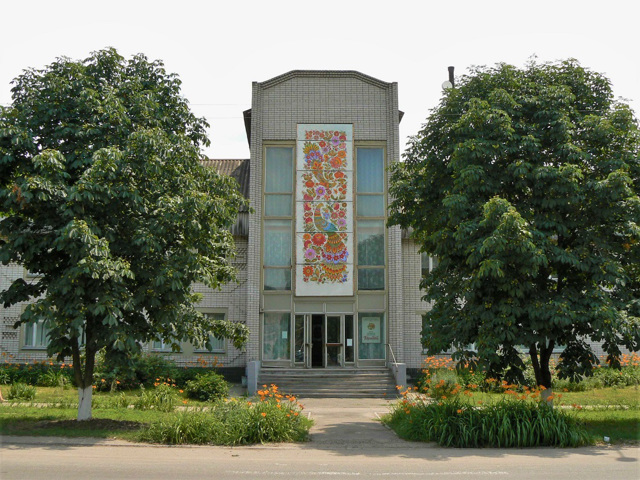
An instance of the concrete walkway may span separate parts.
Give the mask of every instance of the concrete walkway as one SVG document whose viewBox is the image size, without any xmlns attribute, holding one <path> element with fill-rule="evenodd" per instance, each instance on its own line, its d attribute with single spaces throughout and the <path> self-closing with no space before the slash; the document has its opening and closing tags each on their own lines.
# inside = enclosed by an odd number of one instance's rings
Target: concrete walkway
<svg viewBox="0 0 640 480">
<path fill-rule="evenodd" d="M 304 405 L 306 413 L 315 421 L 310 433 L 310 444 L 315 448 L 331 447 L 352 448 L 372 447 L 393 448 L 410 446 L 416 444 L 399 439 L 390 429 L 384 426 L 379 420 L 381 416 L 389 412 L 391 401 L 387 400 L 371 398 L 358 399 L 328 398 L 319 399 L 313 398 L 299 398 L 300 403 Z M 426 444 L 422 444 L 423 449 Z"/>
</svg>

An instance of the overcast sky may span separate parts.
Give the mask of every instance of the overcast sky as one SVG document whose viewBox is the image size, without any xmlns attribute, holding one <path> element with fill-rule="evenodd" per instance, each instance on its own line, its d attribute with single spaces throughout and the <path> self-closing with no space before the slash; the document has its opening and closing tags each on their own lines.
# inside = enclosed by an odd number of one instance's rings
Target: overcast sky
<svg viewBox="0 0 640 480">
<path fill-rule="evenodd" d="M 200 1 L 185 0 L 123 1 L 14 0 L 2 2 L 0 34 L 0 104 L 10 104 L 10 81 L 26 67 L 42 68 L 61 55 L 82 60 L 92 51 L 113 45 L 126 58 L 138 52 L 163 61 L 168 71 L 177 73 L 183 82 L 183 93 L 197 115 L 206 117 L 211 126 L 209 135 L 213 145 L 204 153 L 213 158 L 248 158 L 249 154 L 241 111 L 251 107 L 251 81 L 263 81 L 294 69 L 317 69 L 356 70 L 382 80 L 399 83 L 399 107 L 406 113 L 399 128 L 402 141 L 415 134 L 439 100 L 449 64 L 456 67 L 456 74 L 464 74 L 470 65 L 491 65 L 501 61 L 522 67 L 533 54 L 542 62 L 576 57 L 582 65 L 605 74 L 612 82 L 615 95 L 626 99 L 638 115 L 640 111 L 640 69 L 638 12 L 632 10 L 635 0 L 529 0 L 386 1 L 368 0 L 306 1 L 254 0 Z"/>
</svg>

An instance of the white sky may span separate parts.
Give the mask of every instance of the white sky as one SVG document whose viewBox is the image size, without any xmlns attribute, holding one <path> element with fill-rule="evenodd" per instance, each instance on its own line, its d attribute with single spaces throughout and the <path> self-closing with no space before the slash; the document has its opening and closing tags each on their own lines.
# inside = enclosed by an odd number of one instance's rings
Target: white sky
<svg viewBox="0 0 640 480">
<path fill-rule="evenodd" d="M 639 7 L 634 0 L 529 0 L 383 1 L 375 0 L 294 1 L 282 0 L 138 1 L 4 0 L 0 12 L 0 104 L 10 104 L 10 81 L 26 67 L 42 68 L 60 56 L 83 60 L 91 52 L 111 45 L 127 58 L 136 53 L 163 60 L 168 71 L 177 73 L 183 82 L 183 93 L 197 115 L 206 117 L 211 126 L 209 135 L 213 145 L 204 153 L 213 158 L 249 158 L 242 111 L 251 107 L 251 81 L 263 81 L 294 69 L 356 70 L 388 82 L 399 83 L 399 108 L 406 113 L 400 126 L 401 140 L 416 133 L 432 108 L 437 106 L 449 64 L 456 67 L 456 74 L 464 74 L 469 66 L 505 62 L 521 67 L 533 54 L 542 62 L 575 57 L 584 66 L 605 74 L 612 82 L 615 95 L 625 98 L 639 117 L 640 101 Z"/>
</svg>

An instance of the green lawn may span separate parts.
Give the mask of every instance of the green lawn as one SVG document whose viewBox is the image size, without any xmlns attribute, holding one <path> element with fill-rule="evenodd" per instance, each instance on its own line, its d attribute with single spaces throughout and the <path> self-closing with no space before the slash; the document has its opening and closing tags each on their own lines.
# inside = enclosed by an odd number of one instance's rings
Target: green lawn
<svg viewBox="0 0 640 480">
<path fill-rule="evenodd" d="M 37 407 L 9 405 L 0 405 L 0 434 L 7 435 L 52 436 L 79 437 L 114 438 L 129 440 L 135 440 L 143 426 L 153 421 L 168 417 L 173 414 L 154 411 L 145 411 L 129 409 L 93 409 L 93 420 L 82 422 L 76 422 L 77 412 L 76 408 Z"/>
<path fill-rule="evenodd" d="M 94 392 L 93 421 L 76 423 L 77 393 L 76 389 L 64 389 L 57 387 L 37 387 L 37 394 L 34 402 L 6 402 L 0 405 L 0 435 L 29 435 L 112 438 L 134 440 L 142 428 L 150 423 L 169 418 L 174 414 L 151 410 L 141 410 L 116 406 L 124 404 L 132 405 L 141 392 L 137 391 L 116 392 Z M 570 409 L 587 430 L 595 442 L 602 442 L 606 435 L 612 443 L 629 442 L 640 442 L 640 395 L 637 387 L 595 389 L 584 392 L 558 392 L 563 396 L 554 402 L 557 407 Z M 503 395 L 477 392 L 468 401 L 481 405 L 499 400 Z M 209 404 L 188 400 L 187 406 L 197 408 Z M 180 401 L 184 402 L 186 398 L 181 394 Z"/>
<path fill-rule="evenodd" d="M 586 409 L 576 412 L 576 416 L 586 429 L 596 443 L 600 443 L 604 441 L 604 437 L 609 437 L 611 443 L 636 443 L 640 442 L 640 411 L 637 407 L 625 410 L 619 409 Z"/>
<path fill-rule="evenodd" d="M 139 402 L 141 391 L 113 393 L 97 393 L 93 398 L 92 420 L 77 422 L 77 406 L 76 391 L 69 389 L 38 387 L 36 397 L 33 401 L 10 401 L 0 404 L 0 435 L 52 436 L 114 438 L 132 441 L 149 441 L 153 443 L 182 444 L 204 444 L 233 445 L 270 442 L 299 441 L 306 439 L 312 421 L 302 414 L 302 409 L 295 399 L 286 398 L 271 390 L 260 398 L 251 400 L 242 398 L 206 403 L 186 399 L 184 394 L 176 395 L 173 403 L 176 411 L 162 411 L 163 403 Z M 147 394 L 158 393 L 163 390 L 146 389 Z"/>
</svg>

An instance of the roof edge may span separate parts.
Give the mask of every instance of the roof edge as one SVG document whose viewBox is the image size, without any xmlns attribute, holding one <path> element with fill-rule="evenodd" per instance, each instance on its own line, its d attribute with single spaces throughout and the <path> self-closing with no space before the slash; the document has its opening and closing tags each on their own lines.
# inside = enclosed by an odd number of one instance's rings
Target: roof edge
<svg viewBox="0 0 640 480">
<path fill-rule="evenodd" d="M 354 70 L 292 70 L 262 82 L 256 82 L 261 88 L 268 88 L 284 82 L 296 77 L 318 77 L 353 78 L 357 78 L 365 82 L 380 88 L 386 88 L 398 82 L 386 82 Z"/>
</svg>

